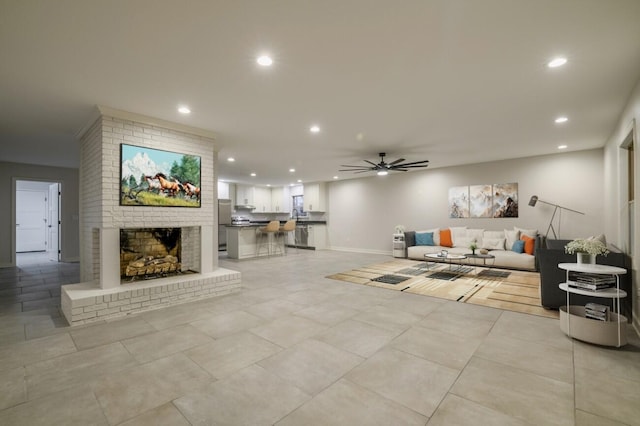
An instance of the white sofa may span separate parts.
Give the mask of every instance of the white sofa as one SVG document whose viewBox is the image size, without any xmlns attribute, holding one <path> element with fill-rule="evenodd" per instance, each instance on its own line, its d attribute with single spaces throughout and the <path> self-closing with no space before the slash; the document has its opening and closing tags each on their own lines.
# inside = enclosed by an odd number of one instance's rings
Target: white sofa
<svg viewBox="0 0 640 426">
<path fill-rule="evenodd" d="M 491 258 L 486 261 L 486 266 L 493 267 L 533 271 L 537 270 L 535 254 L 519 253 L 512 250 L 514 241 L 519 240 L 523 234 L 535 240 L 537 245 L 539 242 L 537 230 L 517 228 L 500 231 L 489 231 L 482 229 L 473 229 L 465 227 L 450 227 L 453 247 L 445 247 L 440 245 L 440 228 L 405 232 L 405 240 L 407 247 L 407 257 L 416 260 L 425 260 L 425 254 L 434 254 L 446 250 L 451 254 L 471 254 L 470 244 L 474 241 L 477 247 L 476 254 L 483 248 L 496 258 L 493 262 Z M 434 245 L 415 245 L 415 234 L 425 234 L 432 233 Z M 483 265 L 483 261 L 479 259 L 472 259 L 468 258 L 460 262 L 472 265 Z M 436 259 L 429 259 L 430 262 Z"/>
</svg>

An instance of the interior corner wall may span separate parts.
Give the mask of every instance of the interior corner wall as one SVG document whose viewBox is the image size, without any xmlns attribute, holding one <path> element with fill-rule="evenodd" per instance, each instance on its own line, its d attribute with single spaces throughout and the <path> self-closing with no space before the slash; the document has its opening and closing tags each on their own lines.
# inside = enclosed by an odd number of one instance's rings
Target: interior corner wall
<svg viewBox="0 0 640 426">
<path fill-rule="evenodd" d="M 545 235 L 553 212 L 553 207 L 540 203 L 533 207 L 527 206 L 531 195 L 537 195 L 543 200 L 586 213 L 584 216 L 566 211 L 562 212 L 560 228 L 556 219 L 554 227 L 560 238 L 566 239 L 603 233 L 605 229 L 602 199 L 604 194 L 603 173 L 603 149 L 589 150 L 444 168 L 428 169 L 420 172 L 394 173 L 384 177 L 377 176 L 329 182 L 328 187 L 328 202 L 329 240 L 331 249 L 390 254 L 392 234 L 396 225 L 404 225 L 406 230 L 418 230 L 439 227 L 462 226 L 492 230 L 511 229 L 515 226 L 529 229 L 535 228 Z M 450 187 L 483 184 L 518 182 L 519 218 L 483 218 L 453 219 L 448 216 L 448 192 Z"/>
<path fill-rule="evenodd" d="M 640 210 L 637 205 L 640 197 L 640 152 L 640 133 L 638 129 L 640 125 L 640 79 L 631 94 L 630 98 L 621 115 L 618 123 L 607 143 L 604 150 L 605 176 L 605 221 L 607 234 L 616 234 L 616 244 L 621 247 L 625 245 L 623 235 L 625 231 L 622 220 L 624 215 L 628 213 L 626 188 L 623 184 L 624 180 L 623 174 L 627 172 L 627 166 L 624 162 L 627 154 L 623 155 L 621 146 L 630 131 L 635 131 L 634 138 L 634 152 L 636 166 L 634 188 L 636 237 L 634 247 L 625 247 L 625 251 L 633 253 L 632 258 L 632 293 L 633 323 L 637 333 L 640 334 L 640 287 L 638 276 L 640 269 L 640 240 L 637 236 L 640 223 Z"/>
<path fill-rule="evenodd" d="M 61 223 L 61 260 L 65 262 L 72 262 L 79 261 L 79 178 L 77 169 L 53 167 L 18 163 L 0 162 L 0 207 L 0 235 L 4 236 L 0 240 L 0 267 L 15 266 L 15 255 L 10 236 L 14 233 L 12 215 L 15 210 L 13 188 L 14 179 L 36 180 L 56 182 L 60 182 L 62 191 L 60 211 Z"/>
</svg>

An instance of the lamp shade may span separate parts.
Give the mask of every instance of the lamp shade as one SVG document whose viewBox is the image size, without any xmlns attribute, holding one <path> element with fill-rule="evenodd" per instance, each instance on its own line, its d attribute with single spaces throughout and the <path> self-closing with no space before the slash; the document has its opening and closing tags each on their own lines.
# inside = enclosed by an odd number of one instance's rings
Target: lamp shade
<svg viewBox="0 0 640 426">
<path fill-rule="evenodd" d="M 528 205 L 534 207 L 536 204 L 538 200 L 538 196 L 537 195 L 533 195 L 530 199 Z"/>
</svg>

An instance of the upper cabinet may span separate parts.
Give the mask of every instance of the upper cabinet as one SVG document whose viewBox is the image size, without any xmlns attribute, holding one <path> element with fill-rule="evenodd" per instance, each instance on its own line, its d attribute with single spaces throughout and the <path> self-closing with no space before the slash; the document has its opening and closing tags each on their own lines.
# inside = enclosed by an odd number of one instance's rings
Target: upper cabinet
<svg viewBox="0 0 640 426">
<path fill-rule="evenodd" d="M 284 187 L 275 187 L 271 189 L 271 205 L 272 211 L 277 213 L 282 212 L 289 212 L 288 204 L 286 202 L 284 195 Z"/>
<path fill-rule="evenodd" d="M 272 212 L 272 200 L 271 189 L 267 187 L 257 187 L 257 185 L 254 189 L 254 201 L 253 205 L 257 208 L 253 211 L 257 213 L 262 212 Z"/>
<path fill-rule="evenodd" d="M 249 185 L 237 184 L 236 187 L 236 205 L 255 205 L 254 198 L 254 187 Z"/>
<path fill-rule="evenodd" d="M 316 183 L 304 184 L 304 207 L 305 211 L 312 212 L 326 212 L 326 185 L 322 182 Z"/>
</svg>

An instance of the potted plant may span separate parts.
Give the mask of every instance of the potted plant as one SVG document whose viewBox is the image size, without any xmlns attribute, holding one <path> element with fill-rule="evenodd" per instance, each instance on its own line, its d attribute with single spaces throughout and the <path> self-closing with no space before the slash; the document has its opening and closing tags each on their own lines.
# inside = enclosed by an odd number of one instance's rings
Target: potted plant
<svg viewBox="0 0 640 426">
<path fill-rule="evenodd" d="M 475 251 L 478 247 L 476 241 L 472 241 L 469 247 L 471 250 L 473 255 L 475 255 Z"/>
<path fill-rule="evenodd" d="M 569 254 L 577 254 L 577 263 L 588 263 L 595 264 L 596 255 L 602 255 L 606 256 L 609 252 L 604 243 L 597 239 L 590 238 L 588 239 L 576 239 L 565 245 L 565 252 Z"/>
</svg>

